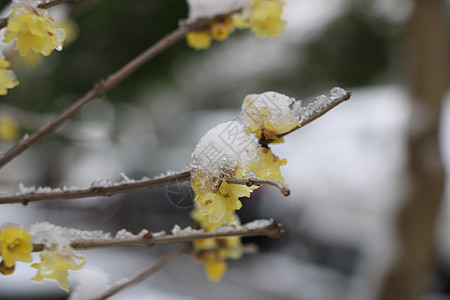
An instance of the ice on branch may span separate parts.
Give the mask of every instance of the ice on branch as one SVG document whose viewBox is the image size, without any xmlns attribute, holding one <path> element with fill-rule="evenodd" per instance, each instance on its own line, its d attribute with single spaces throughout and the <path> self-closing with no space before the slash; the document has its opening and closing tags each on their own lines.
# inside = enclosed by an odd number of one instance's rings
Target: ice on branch
<svg viewBox="0 0 450 300">
<path fill-rule="evenodd" d="M 199 229 L 201 230 L 194 229 L 190 226 L 187 227 L 182 229 L 178 224 L 175 224 L 172 229 L 171 231 L 172 235 L 177 236 L 188 236 L 197 234 L 202 233 L 206 232 L 205 231 L 204 229 Z"/>
<path fill-rule="evenodd" d="M 112 238 L 111 233 L 105 233 L 101 230 L 87 231 L 73 228 L 63 227 L 46 222 L 39 222 L 41 223 L 36 223 L 31 226 L 29 231 L 32 237 L 32 242 L 35 244 L 43 244 L 45 248 L 56 248 L 62 253 L 69 255 L 73 255 L 73 250 L 70 244 L 74 241 L 78 241 L 99 240 Z"/>
<path fill-rule="evenodd" d="M 273 141 L 279 141 L 279 137 L 301 126 L 306 121 L 322 113 L 338 102 L 346 98 L 348 92 L 341 88 L 336 87 L 330 90 L 330 95 L 322 95 L 318 96 L 306 105 L 302 105 L 302 101 L 287 96 L 276 92 L 267 92 L 260 94 L 252 94 L 245 97 L 241 112 L 241 118 L 249 133 L 254 133 L 258 139 L 262 139 Z"/>
<path fill-rule="evenodd" d="M 187 0 L 189 7 L 189 14 L 188 21 L 193 21 L 202 18 L 210 18 L 214 17 L 218 15 L 225 14 L 235 10 L 243 7 L 249 0 L 196 0 Z"/>
</svg>

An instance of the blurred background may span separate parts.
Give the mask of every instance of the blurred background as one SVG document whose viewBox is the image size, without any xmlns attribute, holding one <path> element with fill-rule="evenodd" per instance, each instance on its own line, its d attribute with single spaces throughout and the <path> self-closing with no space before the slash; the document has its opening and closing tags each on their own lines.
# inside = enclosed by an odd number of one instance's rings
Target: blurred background
<svg viewBox="0 0 450 300">
<path fill-rule="evenodd" d="M 238 117 L 242 102 L 247 94 L 275 91 L 307 101 L 338 86 L 353 92 L 352 98 L 313 123 L 287 136 L 284 143 L 272 147 L 274 154 L 289 161 L 281 170 L 292 191 L 287 199 L 271 187 L 262 187 L 245 200 L 239 214 L 243 223 L 259 218 L 273 218 L 284 225 L 285 232 L 280 239 L 248 238 L 245 242 L 258 244 L 260 252 L 229 263 L 229 268 L 221 283 L 208 283 L 202 266 L 189 257 L 181 257 L 143 282 L 116 295 L 112 299 L 228 299 L 232 298 L 325 300 L 344 299 L 376 299 L 395 257 L 397 215 L 409 192 L 408 143 L 411 124 L 423 124 L 412 101 L 420 72 L 414 25 L 420 3 L 409 0 L 285 0 L 286 31 L 277 39 L 257 39 L 247 31 L 236 31 L 226 42 L 216 42 L 206 51 L 191 50 L 183 40 L 158 56 L 108 93 L 102 100 L 91 103 L 53 135 L 46 138 L 0 170 L 0 193 L 18 191 L 19 184 L 54 187 L 69 186 L 88 187 L 92 181 L 102 178 L 120 182 L 120 171 L 132 178 L 151 177 L 171 170 L 182 171 L 191 160 L 191 154 L 200 138 L 216 124 Z M 49 57 L 20 59 L 8 46 L 2 45 L 21 84 L 0 99 L 0 151 L 6 151 L 25 134 L 32 132 L 89 90 L 95 82 L 113 72 L 172 30 L 189 14 L 185 0 L 144 1 L 136 0 L 86 0 L 52 8 L 49 13 L 67 30 L 69 38 L 62 52 L 55 52 Z M 0 224 L 11 222 L 23 225 L 46 221 L 62 226 L 115 232 L 123 227 L 137 234 L 143 227 L 151 231 L 170 230 L 174 225 L 191 226 L 192 192 L 187 184 L 139 191 L 111 197 L 0 206 Z M 435 262 L 426 281 L 428 285 L 420 299 L 450 299 L 450 210 L 447 194 L 433 217 L 436 249 Z M 102 269 L 115 281 L 131 275 L 155 261 L 175 245 L 166 245 L 147 250 L 131 248 L 79 251 L 88 258 L 87 269 Z M 14 275 L 0 277 L 0 299 L 66 299 L 67 295 L 53 282 L 32 283 L 33 269 L 19 264 Z M 442 100 L 440 131 L 443 160 L 448 164 L 450 157 L 450 108 L 445 91 L 437 96 Z M 432 1 L 441 4 L 439 15 L 431 15 L 431 19 L 448 19 L 450 1 Z M 443 37 L 431 27 L 426 34 L 444 42 L 449 30 L 443 22 Z M 448 70 L 448 48 L 443 48 L 444 57 L 433 56 Z M 168 195 L 175 190 L 185 200 L 179 205 Z M 2 16 L 7 16 L 9 1 L 1 1 Z M 447 79 L 427 76 L 431 84 Z M 71 272 L 72 287 L 76 282 L 77 272 Z"/>
</svg>

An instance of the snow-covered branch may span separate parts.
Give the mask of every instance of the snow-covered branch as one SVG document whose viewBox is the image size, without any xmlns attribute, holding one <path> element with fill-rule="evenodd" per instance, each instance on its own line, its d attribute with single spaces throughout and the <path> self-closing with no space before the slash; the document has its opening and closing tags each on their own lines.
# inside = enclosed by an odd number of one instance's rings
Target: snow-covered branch
<svg viewBox="0 0 450 300">
<path fill-rule="evenodd" d="M 338 105 L 350 99 L 352 94 L 352 93 L 344 90 L 344 89 L 336 87 L 331 90 L 329 96 L 321 95 L 317 97 L 312 101 L 305 107 L 301 107 L 298 114 L 302 116 L 298 126 L 289 131 L 279 135 L 274 139 L 265 139 L 263 135 L 259 141 L 260 145 L 266 146 L 274 141 L 287 135 L 300 128 L 301 128 L 322 116 Z"/>
<path fill-rule="evenodd" d="M 93 182 L 90 187 L 86 188 L 66 187 L 59 188 L 41 187 L 26 187 L 20 184 L 20 192 L 8 194 L 4 196 L 0 196 L 0 204 L 7 204 L 20 203 L 26 205 L 30 202 L 54 200 L 64 200 L 104 196 L 111 196 L 117 194 L 124 193 L 136 190 L 154 188 L 182 182 L 189 181 L 191 177 L 190 170 L 178 173 L 170 173 L 166 175 L 150 179 L 151 178 L 145 177 L 139 180 L 130 179 L 121 172 L 121 176 L 124 178 L 122 181 L 115 183 L 108 180 L 98 180 Z M 251 186 L 252 185 L 270 185 L 278 188 L 284 196 L 290 196 L 290 189 L 281 183 L 276 181 L 253 179 L 245 179 L 227 178 L 228 183 Z"/>
<path fill-rule="evenodd" d="M 152 179 L 145 177 L 139 180 L 130 179 L 122 174 L 124 178 L 121 182 L 113 183 L 107 180 L 100 180 L 93 182 L 89 188 L 82 189 L 71 187 L 56 188 L 54 189 L 47 187 L 28 187 L 20 186 L 21 191 L 20 192 L 4 196 L 0 196 L 0 204 L 4 204 L 21 203 L 25 205 L 29 203 L 29 202 L 51 200 L 63 200 L 101 196 L 109 196 L 121 193 L 142 189 L 158 187 L 190 180 L 190 171 L 186 171 L 184 172 L 171 174 L 164 176 L 153 178 Z"/>
<path fill-rule="evenodd" d="M 77 239 L 71 240 L 70 245 L 74 250 L 85 249 L 130 246 L 152 247 L 158 244 L 188 242 L 201 239 L 235 236 L 268 236 L 272 238 L 279 238 L 283 231 L 280 224 L 271 219 L 258 219 L 240 226 L 230 225 L 221 226 L 212 232 L 206 232 L 202 229 L 199 230 L 189 227 L 182 229 L 177 225 L 173 227 L 171 235 L 164 232 L 158 232 L 154 233 L 144 230 L 137 235 L 133 235 L 129 232 L 119 233 L 116 237 L 112 237 L 108 234 L 104 234 L 101 239 L 96 239 L 99 235 L 95 233 L 91 239 L 88 231 L 82 234 L 89 237 L 85 239 L 79 239 L 79 233 Z M 45 247 L 45 242 L 34 243 L 33 251 L 42 251 Z"/>
</svg>

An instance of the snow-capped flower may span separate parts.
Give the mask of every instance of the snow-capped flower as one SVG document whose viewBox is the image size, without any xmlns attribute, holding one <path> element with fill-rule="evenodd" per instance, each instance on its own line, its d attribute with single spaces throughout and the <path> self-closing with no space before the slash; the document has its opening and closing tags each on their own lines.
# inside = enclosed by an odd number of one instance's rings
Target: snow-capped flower
<svg viewBox="0 0 450 300">
<path fill-rule="evenodd" d="M 10 63 L 3 58 L 3 55 L 0 54 L 0 95 L 6 95 L 8 89 L 11 89 L 18 85 L 19 83 L 16 78 L 15 74 L 12 70 L 8 69 L 10 67 Z"/>
<path fill-rule="evenodd" d="M 239 221 L 235 212 L 242 207 L 240 197 L 249 197 L 252 191 L 260 187 L 228 183 L 227 178 L 272 180 L 285 184 L 285 180 L 281 174 L 280 167 L 286 163 L 286 159 L 280 159 L 267 147 L 263 147 L 258 143 L 253 134 L 260 138 L 266 131 L 270 133 L 269 137 L 276 137 L 298 125 L 294 117 L 291 118 L 291 110 L 294 99 L 275 93 L 267 93 L 259 95 L 250 95 L 244 101 L 241 115 L 242 123 L 235 121 L 231 121 L 218 125 L 206 133 L 199 142 L 192 155 L 194 159 L 191 177 L 192 187 L 196 195 L 195 199 L 196 205 L 190 216 L 209 233 L 224 225 L 239 225 Z M 228 237 L 199 240 L 193 242 L 196 259 L 204 264 L 207 277 L 212 281 L 220 281 L 226 269 L 226 259 L 232 258 L 236 259 L 242 256 L 242 246 L 239 237 Z M 278 103 L 281 109 L 271 101 L 282 99 Z"/>
<path fill-rule="evenodd" d="M 23 228 L 19 227 L 15 225 L 7 225 L 5 229 L 0 230 L 0 253 L 3 259 L 2 263 L 7 269 L 15 266 L 16 261 L 30 262 L 32 261 L 31 252 L 33 250 L 33 246 L 31 242 L 31 235 Z"/>
<path fill-rule="evenodd" d="M 9 16 L 4 38 L 4 43 L 9 43 L 16 40 L 15 49 L 17 49 L 21 56 L 26 56 L 30 50 L 32 50 L 45 56 L 49 56 L 54 49 L 61 50 L 65 34 L 62 29 L 54 28 L 52 25 L 53 22 L 46 10 L 37 8 L 37 1 L 17 1 L 11 5 L 11 12 Z"/>
<path fill-rule="evenodd" d="M 69 286 L 67 278 L 68 276 L 68 270 L 79 270 L 85 263 L 85 258 L 81 256 L 79 258 L 83 260 L 78 264 L 73 257 L 69 255 L 62 255 L 59 251 L 55 250 L 44 249 L 40 255 L 41 259 L 41 263 L 35 263 L 30 266 L 37 269 L 37 275 L 33 279 L 33 281 L 41 281 L 45 278 L 57 281 L 61 288 L 69 292 Z"/>
</svg>

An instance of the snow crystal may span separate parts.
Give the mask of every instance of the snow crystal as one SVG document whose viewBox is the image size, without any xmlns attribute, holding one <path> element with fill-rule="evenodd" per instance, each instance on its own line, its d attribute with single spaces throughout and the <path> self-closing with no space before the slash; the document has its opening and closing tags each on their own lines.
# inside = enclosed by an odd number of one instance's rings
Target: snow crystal
<svg viewBox="0 0 450 300">
<path fill-rule="evenodd" d="M 347 93 L 347 91 L 339 87 L 335 87 L 330 90 L 330 96 L 324 95 L 319 95 L 312 101 L 305 106 L 297 105 L 293 106 L 293 112 L 297 117 L 298 122 L 301 123 L 315 115 L 320 113 L 327 109 L 331 105 L 345 97 Z"/>
<path fill-rule="evenodd" d="M 243 7 L 249 0 L 191 0 L 187 0 L 189 7 L 189 16 L 188 21 L 194 21 L 201 18 L 208 18 L 227 13 Z"/>
<path fill-rule="evenodd" d="M 94 181 L 93 181 L 90 186 L 93 188 L 100 188 L 109 187 L 113 185 L 113 184 L 110 180 L 106 179 L 98 179 Z"/>
<path fill-rule="evenodd" d="M 347 93 L 347 91 L 342 88 L 338 87 L 335 87 L 330 90 L 330 92 L 331 96 L 335 98 L 340 98 L 344 97 Z"/>
<path fill-rule="evenodd" d="M 274 222 L 273 219 L 258 219 L 251 222 L 244 224 L 243 227 L 244 229 L 251 230 L 261 229 L 266 227 L 270 225 Z"/>
<path fill-rule="evenodd" d="M 162 236 L 166 235 L 166 231 L 162 230 L 158 232 L 154 232 L 152 233 L 152 237 L 155 237 Z"/>
<path fill-rule="evenodd" d="M 240 229 L 240 226 L 238 226 L 234 224 L 227 224 L 229 225 L 224 225 L 219 227 L 214 230 L 214 232 L 218 233 L 219 232 L 227 232 L 234 231 Z"/>
<path fill-rule="evenodd" d="M 205 230 L 203 229 L 199 229 L 201 230 L 194 229 L 190 226 L 187 227 L 183 229 L 177 224 L 175 224 L 171 231 L 172 235 L 178 235 L 176 236 L 185 235 L 190 235 L 197 234 L 205 232 Z"/>
<path fill-rule="evenodd" d="M 175 224 L 171 231 L 172 235 L 176 235 L 181 231 L 181 227 L 177 224 Z"/>
<path fill-rule="evenodd" d="M 239 165 L 245 168 L 253 163 L 257 158 L 257 154 L 260 147 L 257 141 L 246 133 L 243 125 L 237 121 L 229 121 L 218 125 L 207 132 L 201 139 L 197 145 L 192 155 L 193 159 L 193 168 L 203 170 L 212 178 L 219 178 Z"/>
<path fill-rule="evenodd" d="M 56 248 L 60 253 L 70 255 L 74 253 L 70 245 L 72 241 L 100 240 L 105 239 L 110 239 L 111 237 L 110 233 L 104 233 L 102 230 L 88 231 L 72 228 L 63 227 L 52 224 L 48 222 L 39 222 L 41 223 L 36 223 L 31 226 L 29 231 L 32 237 L 32 242 L 38 244 L 43 244 L 47 248 Z"/>
<path fill-rule="evenodd" d="M 109 275 L 102 270 L 97 268 L 95 269 L 86 267 L 77 272 L 77 276 L 76 279 L 78 283 L 74 290 L 71 294 L 69 300 L 85 300 L 94 299 L 101 296 L 104 293 L 110 288 L 109 279 Z"/>
<path fill-rule="evenodd" d="M 252 128 L 254 124 L 264 124 L 262 117 L 268 117 L 268 121 L 276 128 L 281 128 L 285 126 L 288 126 L 297 120 L 296 112 L 292 107 L 301 105 L 301 101 L 297 101 L 293 98 L 287 96 L 273 91 L 269 91 L 261 94 L 251 94 L 246 96 L 242 106 L 241 115 L 241 120 L 248 128 Z"/>
<path fill-rule="evenodd" d="M 144 236 L 149 233 L 149 231 L 145 229 L 141 230 L 138 234 L 134 234 L 130 232 L 125 229 L 120 229 L 116 234 L 114 238 L 119 239 L 127 239 L 140 238 Z"/>
</svg>

